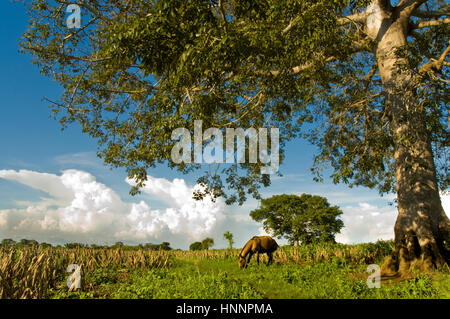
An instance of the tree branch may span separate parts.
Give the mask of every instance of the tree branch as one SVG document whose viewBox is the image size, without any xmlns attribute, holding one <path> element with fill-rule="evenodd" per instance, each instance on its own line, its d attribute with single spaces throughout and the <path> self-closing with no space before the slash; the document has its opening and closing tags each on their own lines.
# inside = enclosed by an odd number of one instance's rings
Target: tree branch
<svg viewBox="0 0 450 319">
<path fill-rule="evenodd" d="M 429 0 L 401 0 L 398 5 L 397 7 L 400 11 L 400 16 L 405 19 L 409 19 L 414 12 L 423 4 L 427 2 Z"/>
<path fill-rule="evenodd" d="M 445 62 L 446 56 L 450 54 L 450 46 L 448 46 L 439 59 L 431 59 L 426 63 L 420 67 L 419 71 L 422 73 L 436 72 L 440 72 L 442 69 L 443 65 L 448 65 L 446 61 Z"/>
<path fill-rule="evenodd" d="M 450 23 L 450 18 L 444 18 L 446 19 L 436 20 L 432 20 L 416 23 L 418 24 L 414 24 L 413 28 L 415 29 L 426 28 L 428 27 L 440 25 Z"/>
<path fill-rule="evenodd" d="M 289 70 L 289 75 L 295 75 L 316 65 L 316 61 L 312 61 L 302 65 L 294 67 L 293 68 Z M 336 58 L 334 57 L 329 57 L 324 60 L 321 61 L 324 61 L 325 63 L 330 62 L 336 60 Z M 281 74 L 281 71 L 270 71 L 269 73 L 274 76 L 279 76 L 277 75 Z"/>
<path fill-rule="evenodd" d="M 298 22 L 301 19 L 301 15 L 299 15 L 293 18 L 285 29 L 283 29 L 282 33 L 283 35 L 290 31 Z M 313 5 L 308 9 L 311 10 L 312 10 L 320 4 L 318 3 L 317 3 Z"/>
<path fill-rule="evenodd" d="M 447 8 L 439 10 L 431 11 L 415 10 L 417 11 L 413 12 L 412 16 L 422 18 L 428 18 L 426 19 L 432 18 L 437 19 L 443 16 L 450 16 L 450 9 L 448 8 Z"/>
<path fill-rule="evenodd" d="M 223 5 L 222 0 L 219 0 L 219 8 L 223 21 L 224 19 L 224 24 L 225 32 L 228 32 L 228 22 L 226 16 L 226 15 Z"/>
<path fill-rule="evenodd" d="M 369 15 L 367 11 L 363 11 L 363 12 L 352 14 L 338 19 L 338 24 L 341 25 L 345 25 L 351 23 L 365 23 Z"/>
</svg>

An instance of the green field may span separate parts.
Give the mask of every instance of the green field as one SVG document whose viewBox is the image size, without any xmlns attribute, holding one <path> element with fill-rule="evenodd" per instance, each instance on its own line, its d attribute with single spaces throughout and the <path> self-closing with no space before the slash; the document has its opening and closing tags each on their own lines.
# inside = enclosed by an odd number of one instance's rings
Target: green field
<svg viewBox="0 0 450 319">
<path fill-rule="evenodd" d="M 379 242 L 375 244 L 346 245 L 336 244 L 309 245 L 295 248 L 287 246 L 280 248 L 275 255 L 275 264 L 268 266 L 253 259 L 248 268 L 240 270 L 237 264 L 238 250 L 213 250 L 193 252 L 187 251 L 147 251 L 102 249 L 98 250 L 86 248 L 80 249 L 55 248 L 47 249 L 35 248 L 25 252 L 17 250 L 7 255 L 7 251 L 3 248 L 0 259 L 4 264 L 8 256 L 15 259 L 9 263 L 10 269 L 0 268 L 1 283 L 0 288 L 4 298 L 149 298 L 220 298 L 240 299 L 253 298 L 436 298 L 450 298 L 450 273 L 448 269 L 428 274 L 415 273 L 408 279 L 391 281 L 382 279 L 381 288 L 368 288 L 366 281 L 369 275 L 366 271 L 368 264 L 380 264 L 392 248 L 392 242 Z M 66 286 L 67 275 L 65 268 L 67 263 L 79 263 L 83 270 L 83 287 L 80 291 L 69 292 Z M 30 270 L 34 267 L 41 270 L 30 273 L 25 272 L 15 274 L 16 278 L 7 278 L 27 263 Z M 10 295 L 5 292 L 8 288 Z"/>
</svg>

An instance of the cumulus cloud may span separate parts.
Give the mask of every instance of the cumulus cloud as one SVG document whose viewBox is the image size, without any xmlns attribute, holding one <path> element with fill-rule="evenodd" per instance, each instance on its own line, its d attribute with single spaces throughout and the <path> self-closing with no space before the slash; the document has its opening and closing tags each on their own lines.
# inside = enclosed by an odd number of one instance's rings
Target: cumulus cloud
<svg viewBox="0 0 450 319">
<path fill-rule="evenodd" d="M 16 208 L 0 210 L 0 238 L 26 238 L 55 243 L 76 242 L 108 244 L 119 240 L 136 243 L 169 241 L 173 247 L 187 248 L 191 242 L 207 237 L 213 237 L 216 241 L 215 247 L 227 247 L 222 235 L 226 231 L 231 231 L 235 236 L 236 246 L 242 246 L 252 235 L 266 235 L 261 223 L 257 223 L 249 217 L 249 211 L 257 207 L 257 201 L 251 201 L 242 207 L 227 207 L 220 198 L 214 202 L 209 198 L 196 202 L 192 197 L 193 191 L 200 186 L 190 186 L 182 179 L 169 180 L 150 176 L 141 191 L 165 203 L 167 208 L 152 208 L 150 201 L 129 202 L 123 201 L 115 191 L 96 180 L 94 176 L 84 171 L 71 169 L 63 171 L 59 175 L 26 170 L 0 170 L 0 179 L 17 182 L 48 194 L 37 202 L 16 202 Z M 345 243 L 366 242 L 393 238 L 393 228 L 398 213 L 394 206 L 378 206 L 361 201 L 361 203 L 344 206 L 342 218 L 345 226 L 336 237 L 337 241 Z M 448 215 L 450 212 L 450 195 L 442 195 L 442 203 Z M 132 180 L 126 179 L 128 185 L 136 185 Z"/>
<path fill-rule="evenodd" d="M 174 234 L 189 234 L 193 238 L 198 239 L 202 236 L 210 233 L 214 226 L 225 218 L 223 213 L 225 206 L 224 202 L 220 199 L 213 202 L 209 196 L 200 202 L 193 199 L 193 192 L 199 190 L 200 186 L 188 187 L 183 179 L 175 179 L 171 182 L 162 178 L 156 178 L 149 176 L 144 186 L 141 190 L 145 193 L 156 196 L 171 207 L 164 210 L 152 210 L 143 200 L 138 204 L 133 204 L 131 211 L 127 218 L 133 226 L 130 231 L 140 238 L 144 237 L 150 233 L 161 233 L 165 228 Z M 136 182 L 126 179 L 127 183 L 134 186 Z"/>
<path fill-rule="evenodd" d="M 341 231 L 341 233 L 336 235 L 336 241 L 343 243 L 350 243 L 373 242 L 379 240 L 388 240 L 393 238 L 394 236 L 393 230 L 397 214 L 396 208 L 390 206 L 380 207 L 366 203 L 361 203 L 357 206 L 347 206 L 342 208 L 343 214 L 341 217 L 344 223 L 344 227 Z"/>
<path fill-rule="evenodd" d="M 188 238 L 197 239 L 209 233 L 217 223 L 223 219 L 224 203 L 220 200 L 213 202 L 210 198 L 206 198 L 202 201 L 196 201 L 192 199 L 193 190 L 200 186 L 190 187 L 180 178 L 172 181 L 150 177 L 142 191 L 154 195 L 168 204 L 169 208 L 158 210 L 152 209 L 146 202 L 132 203 L 125 202 L 110 188 L 99 182 L 89 173 L 77 170 L 66 170 L 59 175 L 23 170 L 18 171 L 8 170 L 0 170 L 0 178 L 18 182 L 48 194 L 52 199 L 45 198 L 35 203 L 29 203 L 23 208 L 0 210 L 0 229 L 4 235 L 18 235 L 25 237 L 51 241 L 52 239 L 75 240 L 85 241 L 89 239 L 93 240 L 101 238 L 103 242 L 118 240 L 134 240 L 139 241 L 161 237 L 163 233 L 178 234 Z M 132 186 L 132 181 L 126 180 Z"/>
<path fill-rule="evenodd" d="M 347 206 L 342 208 L 343 214 L 341 217 L 344 222 L 344 227 L 341 231 L 341 233 L 336 235 L 336 241 L 344 243 L 350 243 L 373 242 L 379 240 L 388 240 L 394 238 L 394 227 L 397 216 L 397 209 L 393 206 L 384 206 L 380 207 L 375 205 L 371 205 L 367 203 L 359 203 L 359 206 Z M 443 208 L 448 216 L 450 212 L 450 195 L 443 195 L 441 197 Z"/>
</svg>

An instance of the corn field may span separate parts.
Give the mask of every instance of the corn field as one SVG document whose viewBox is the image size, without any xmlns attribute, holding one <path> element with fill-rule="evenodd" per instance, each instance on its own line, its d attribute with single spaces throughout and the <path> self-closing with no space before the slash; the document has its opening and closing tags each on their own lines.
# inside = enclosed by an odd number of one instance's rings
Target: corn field
<svg viewBox="0 0 450 319">
<path fill-rule="evenodd" d="M 76 249 L 58 248 L 44 248 L 40 246 L 34 246 L 18 249 L 11 247 L 0 247 L 0 299 L 5 298 L 47 298 L 49 289 L 55 289 L 69 274 L 65 271 L 70 264 L 77 264 L 83 272 L 92 272 L 98 268 L 105 268 L 116 269 L 117 271 L 135 269 L 165 268 L 170 266 L 169 253 L 162 251 L 147 251 L 143 250 L 133 251 L 123 251 L 119 249 L 98 249 L 80 248 Z"/>
<path fill-rule="evenodd" d="M 322 262 L 330 262 L 335 259 L 354 264 L 370 264 L 378 262 L 391 253 L 393 248 L 393 242 L 391 241 L 386 242 L 380 241 L 375 243 L 353 245 L 335 244 L 326 244 L 326 243 L 307 245 L 296 247 L 284 247 L 276 251 L 275 254 L 274 259 L 281 263 L 292 263 L 296 264 L 305 263 L 310 264 Z"/>
<path fill-rule="evenodd" d="M 146 271 L 152 269 L 168 268 L 172 266 L 172 261 L 226 260 L 231 261 L 237 260 L 240 249 L 205 250 L 201 251 L 188 251 L 174 250 L 170 251 L 131 250 L 105 248 L 101 249 L 84 248 L 71 248 L 32 246 L 28 246 L 20 248 L 3 246 L 0 250 L 0 298 L 11 298 L 15 299 L 24 298 L 49 298 L 51 290 L 65 289 L 68 276 L 67 267 L 76 263 L 83 274 L 89 274 L 106 269 L 110 272 L 117 273 L 127 273 L 135 270 Z M 378 262 L 391 253 L 394 243 L 381 241 L 373 244 L 345 245 L 341 244 L 319 244 L 304 245 L 297 247 L 287 246 L 281 247 L 274 253 L 274 264 L 289 264 L 295 267 L 307 264 L 312 264 L 332 262 L 336 260 L 340 263 L 367 264 Z M 82 289 L 95 289 L 92 283 L 82 283 Z M 267 257 L 263 255 L 261 261 L 265 261 Z"/>
<path fill-rule="evenodd" d="M 361 244 L 355 245 L 333 244 L 322 243 L 316 244 L 302 245 L 298 247 L 288 246 L 280 247 L 274 254 L 274 263 L 295 264 L 311 264 L 321 262 L 329 262 L 336 258 L 349 263 L 360 264 L 370 264 L 379 261 L 390 254 L 393 248 L 393 241 L 379 241 L 376 243 Z M 225 250 L 180 251 L 174 251 L 170 253 L 177 258 L 218 260 L 217 259 L 236 259 L 241 249 L 227 249 Z M 265 259 L 265 255 L 260 257 Z"/>
</svg>

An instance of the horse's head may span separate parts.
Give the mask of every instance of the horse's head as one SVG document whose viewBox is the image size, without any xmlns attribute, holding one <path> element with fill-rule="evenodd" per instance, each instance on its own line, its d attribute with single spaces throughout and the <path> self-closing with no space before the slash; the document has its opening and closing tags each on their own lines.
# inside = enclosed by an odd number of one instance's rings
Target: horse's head
<svg viewBox="0 0 450 319">
<path fill-rule="evenodd" d="M 246 264 L 246 261 L 244 257 L 240 254 L 238 258 L 238 262 L 239 266 L 240 269 L 244 268 Z"/>
</svg>

